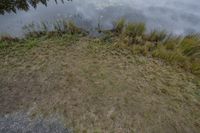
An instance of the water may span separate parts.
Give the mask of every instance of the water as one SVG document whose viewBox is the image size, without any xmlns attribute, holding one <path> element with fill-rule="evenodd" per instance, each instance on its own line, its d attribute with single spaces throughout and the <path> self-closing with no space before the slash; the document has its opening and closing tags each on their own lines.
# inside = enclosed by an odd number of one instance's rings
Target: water
<svg viewBox="0 0 200 133">
<path fill-rule="evenodd" d="M 59 19 L 71 19 L 75 21 L 79 25 L 89 30 L 93 30 L 97 27 L 99 22 L 102 29 L 108 29 L 112 28 L 114 21 L 122 17 L 130 21 L 144 22 L 147 24 L 148 30 L 157 29 L 164 29 L 175 34 L 186 34 L 196 32 L 200 32 L 200 4 L 199 0 L 75 0 L 71 1 L 63 0 L 64 3 L 58 0 L 57 5 L 54 0 L 47 1 L 47 6 L 41 3 L 36 4 L 37 8 L 30 7 L 28 11 L 20 10 L 16 10 L 16 13 L 10 12 L 0 16 L 0 34 L 10 34 L 14 36 L 21 36 L 23 33 L 22 27 L 27 24 L 33 23 L 38 23 L 42 21 L 50 24 Z"/>
</svg>

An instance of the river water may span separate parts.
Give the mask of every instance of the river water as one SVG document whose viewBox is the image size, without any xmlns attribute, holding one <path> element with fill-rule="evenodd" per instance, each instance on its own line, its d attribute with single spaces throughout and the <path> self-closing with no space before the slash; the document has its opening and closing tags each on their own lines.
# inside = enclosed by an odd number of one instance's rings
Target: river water
<svg viewBox="0 0 200 133">
<path fill-rule="evenodd" d="M 107 29 L 112 28 L 114 21 L 120 18 L 124 18 L 129 21 L 140 22 L 145 22 L 147 26 L 148 30 L 157 29 L 164 29 L 171 33 L 178 34 L 185 34 L 197 32 L 200 32 L 200 4 L 199 0 L 78 0 L 68 1 L 64 0 L 64 3 L 58 0 L 58 4 L 53 0 L 49 0 L 46 7 L 44 4 L 40 3 L 37 5 L 37 9 L 30 6 L 29 10 L 25 11 L 21 10 L 17 10 L 16 13 L 12 12 L 3 14 L 0 14 L 0 35 L 9 34 L 15 36 L 21 36 L 23 33 L 22 26 L 32 23 L 46 22 L 51 23 L 59 19 L 71 19 L 75 21 L 79 25 L 89 30 L 95 29 L 99 23 L 103 29 Z"/>
</svg>

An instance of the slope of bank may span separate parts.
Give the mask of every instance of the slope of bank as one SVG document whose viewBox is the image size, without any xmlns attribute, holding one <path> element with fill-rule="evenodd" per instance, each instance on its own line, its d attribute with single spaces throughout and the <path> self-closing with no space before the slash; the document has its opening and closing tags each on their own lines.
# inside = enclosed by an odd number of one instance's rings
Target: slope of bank
<svg viewBox="0 0 200 133">
<path fill-rule="evenodd" d="M 168 63 L 158 58 L 154 58 L 150 56 L 144 56 L 144 54 L 135 53 L 124 45 L 120 46 L 116 41 L 105 38 L 97 38 L 81 37 L 73 35 L 65 35 L 63 36 L 31 38 L 23 41 L 10 42 L 2 47 L 0 51 L 0 112 L 1 116 L 18 112 L 31 112 L 29 116 L 34 117 L 40 115 L 44 117 L 50 116 L 53 114 L 58 114 L 64 119 L 66 127 L 75 132 L 168 132 L 173 133 L 177 132 L 182 133 L 191 132 L 198 133 L 200 130 L 200 86 L 199 77 L 186 70 L 179 66 Z"/>
</svg>

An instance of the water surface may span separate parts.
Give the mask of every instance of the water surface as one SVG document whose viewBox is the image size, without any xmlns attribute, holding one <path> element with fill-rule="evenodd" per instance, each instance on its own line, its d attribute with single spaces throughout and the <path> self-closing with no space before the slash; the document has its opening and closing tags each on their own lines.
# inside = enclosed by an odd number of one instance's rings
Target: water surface
<svg viewBox="0 0 200 133">
<path fill-rule="evenodd" d="M 29 10 L 16 10 L 16 13 L 12 12 L 8 13 L 6 12 L 0 15 L 0 34 L 10 34 L 14 36 L 21 36 L 23 33 L 22 27 L 27 24 L 33 23 L 38 23 L 42 21 L 50 24 L 59 19 L 71 19 L 75 21 L 78 25 L 90 30 L 94 30 L 100 22 L 101 28 L 106 29 L 112 28 L 113 24 L 113 21 L 123 17 L 129 21 L 145 22 L 147 24 L 148 30 L 157 29 L 164 29 L 175 34 L 184 34 L 196 32 L 200 32 L 200 4 L 199 0 L 141 0 L 72 0 L 74 1 L 63 0 L 64 3 L 58 0 L 57 4 L 54 0 L 49 0 L 46 4 L 38 3 L 36 9 L 32 6 L 29 7 Z"/>
</svg>

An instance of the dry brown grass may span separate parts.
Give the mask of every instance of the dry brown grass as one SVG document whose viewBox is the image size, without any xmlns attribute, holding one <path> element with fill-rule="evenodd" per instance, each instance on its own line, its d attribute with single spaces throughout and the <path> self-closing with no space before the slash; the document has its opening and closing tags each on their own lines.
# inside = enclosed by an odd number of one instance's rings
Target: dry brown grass
<svg viewBox="0 0 200 133">
<path fill-rule="evenodd" d="M 31 111 L 32 116 L 41 115 L 47 116 L 58 112 L 65 119 L 67 128 L 72 128 L 74 132 L 103 132 L 107 133 L 114 132 L 143 132 L 149 133 L 153 132 L 168 133 L 198 133 L 200 130 L 200 102 L 199 79 L 190 73 L 174 66 L 168 65 L 161 61 L 146 57 L 133 55 L 130 50 L 116 47 L 115 45 L 104 45 L 98 40 L 86 38 L 82 38 L 78 41 L 69 42 L 69 40 L 64 38 L 41 40 L 37 42 L 37 47 L 32 47 L 24 50 L 23 54 L 18 54 L 14 48 L 6 53 L 0 52 L 0 113 L 1 115 L 22 110 Z"/>
</svg>

